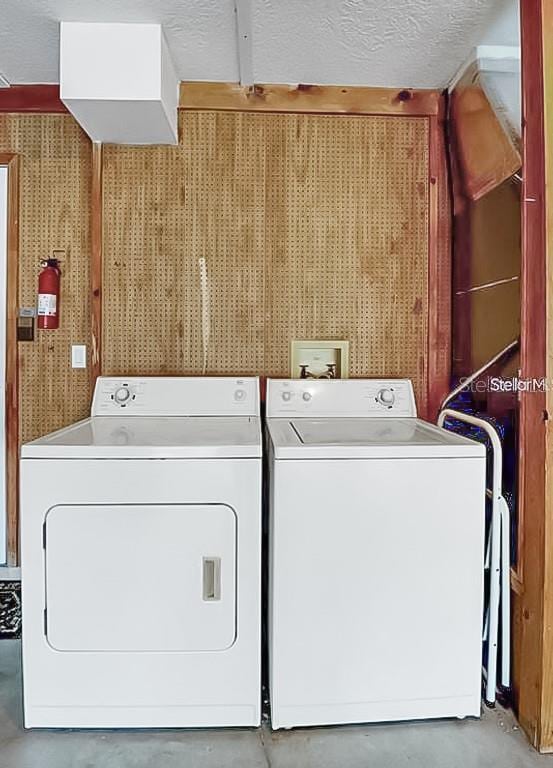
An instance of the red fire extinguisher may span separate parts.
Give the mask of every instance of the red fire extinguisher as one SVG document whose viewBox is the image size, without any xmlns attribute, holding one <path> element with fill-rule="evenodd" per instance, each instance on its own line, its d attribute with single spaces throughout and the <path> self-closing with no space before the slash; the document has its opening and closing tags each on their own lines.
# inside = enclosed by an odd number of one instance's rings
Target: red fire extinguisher
<svg viewBox="0 0 553 768">
<path fill-rule="evenodd" d="M 37 312 L 38 318 L 38 329 L 57 329 L 59 326 L 59 305 L 60 283 L 61 273 L 58 259 L 54 258 L 50 258 L 41 262 L 42 269 L 39 276 Z"/>
</svg>

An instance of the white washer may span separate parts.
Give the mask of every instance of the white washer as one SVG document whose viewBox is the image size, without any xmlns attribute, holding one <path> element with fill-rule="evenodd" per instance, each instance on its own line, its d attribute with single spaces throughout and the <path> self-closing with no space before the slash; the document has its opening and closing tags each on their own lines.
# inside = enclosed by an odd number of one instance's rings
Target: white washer
<svg viewBox="0 0 553 768">
<path fill-rule="evenodd" d="M 485 469 L 485 447 L 480 444 L 417 419 L 412 386 L 408 380 L 293 380 L 268 381 L 267 414 L 270 483 L 269 644 L 270 690 L 273 728 L 328 724 L 479 715 L 481 683 Z"/>
<path fill-rule="evenodd" d="M 91 418 L 22 446 L 21 459 L 21 551 L 22 559 L 24 718 L 26 727 L 167 727 L 254 726 L 260 724 L 260 605 L 261 437 L 259 414 L 259 381 L 254 378 L 155 378 L 102 378 L 97 381 Z"/>
</svg>

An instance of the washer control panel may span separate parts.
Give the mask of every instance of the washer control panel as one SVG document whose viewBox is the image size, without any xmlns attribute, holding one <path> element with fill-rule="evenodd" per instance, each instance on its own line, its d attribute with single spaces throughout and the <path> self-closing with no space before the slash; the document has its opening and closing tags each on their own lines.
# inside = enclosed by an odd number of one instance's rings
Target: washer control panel
<svg viewBox="0 0 553 768">
<path fill-rule="evenodd" d="M 259 380 L 255 377 L 129 377 L 125 378 L 99 377 L 96 383 L 92 407 L 92 416 L 187 416 L 234 415 L 257 416 L 259 412 Z"/>
<path fill-rule="evenodd" d="M 416 408 L 412 384 L 410 380 L 351 379 L 341 380 L 303 380 L 269 379 L 267 385 L 267 417 L 301 416 L 386 417 L 416 417 Z"/>
</svg>

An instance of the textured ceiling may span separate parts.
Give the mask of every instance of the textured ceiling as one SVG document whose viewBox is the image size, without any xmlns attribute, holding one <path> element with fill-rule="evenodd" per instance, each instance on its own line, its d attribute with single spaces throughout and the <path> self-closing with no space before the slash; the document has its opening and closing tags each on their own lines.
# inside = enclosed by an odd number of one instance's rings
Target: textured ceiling
<svg viewBox="0 0 553 768">
<path fill-rule="evenodd" d="M 481 32 L 498 8 L 510 0 L 251 0 L 252 6 L 254 76 L 256 82 L 324 83 L 411 87 L 444 87 L 481 37 Z M 0 71 L 12 83 L 58 83 L 59 21 L 158 22 L 163 25 L 179 77 L 184 80 L 211 80 L 234 81 L 239 79 L 233 0 L 0 0 Z"/>
</svg>

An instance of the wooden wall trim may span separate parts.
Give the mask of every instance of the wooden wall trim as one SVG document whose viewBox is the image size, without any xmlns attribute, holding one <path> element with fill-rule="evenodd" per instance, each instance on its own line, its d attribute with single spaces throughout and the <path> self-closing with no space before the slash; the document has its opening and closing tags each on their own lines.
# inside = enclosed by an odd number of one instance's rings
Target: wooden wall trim
<svg viewBox="0 0 553 768">
<path fill-rule="evenodd" d="M 514 593 L 514 687 L 519 720 L 532 743 L 540 750 L 549 751 L 553 746 L 551 720 L 553 713 L 553 641 L 550 618 L 545 617 L 545 602 L 551 603 L 553 554 L 549 541 L 551 524 L 547 518 L 546 465 L 552 458 L 546 454 L 546 393 L 530 392 L 520 394 L 518 524 L 520 528 L 518 577 L 522 588 L 520 594 Z M 521 7 L 523 142 L 521 315 L 521 377 L 526 378 L 543 378 L 546 374 L 546 320 L 547 316 L 546 259 L 545 140 L 544 135 L 544 75 L 547 65 L 553 66 L 553 47 L 549 35 L 553 35 L 553 9 L 547 0 L 525 0 Z M 546 48 L 545 67 L 543 52 L 544 43 Z M 553 240 L 548 248 L 553 254 Z"/>
<path fill-rule="evenodd" d="M 102 289 L 103 251 L 103 151 L 102 144 L 94 142 L 92 146 L 92 174 L 91 197 L 91 353 L 90 370 L 92 390 L 97 377 L 101 375 L 102 363 Z"/>
<path fill-rule="evenodd" d="M 346 86 L 262 84 L 246 87 L 236 83 L 214 82 L 181 82 L 180 87 L 180 109 L 205 110 L 280 112 L 308 113 L 392 115 L 415 116 L 438 115 L 441 95 L 439 91 L 431 90 L 377 88 Z"/>
<path fill-rule="evenodd" d="M 0 113 L 69 113 L 60 98 L 59 84 L 46 85 L 17 85 L 0 89 Z"/>
<path fill-rule="evenodd" d="M 238 83 L 212 82 L 181 82 L 180 87 L 180 109 L 228 110 L 233 111 L 282 111 L 286 112 L 368 114 L 424 116 L 439 114 L 440 91 L 426 89 L 416 89 L 378 88 L 351 86 L 264 84 L 247 87 L 242 86 Z M 67 109 L 60 98 L 59 85 L 55 84 L 16 85 L 0 90 L 0 112 L 68 113 Z"/>
<path fill-rule="evenodd" d="M 0 165 L 8 167 L 8 225 L 6 291 L 6 336 L 5 419 L 6 481 L 7 536 L 7 557 L 8 565 L 16 565 L 18 560 L 18 525 L 19 423 L 18 347 L 17 342 L 18 280 L 19 246 L 19 162 L 16 154 L 0 153 Z"/>
<path fill-rule="evenodd" d="M 553 41 L 553 3 L 549 0 L 541 0 L 543 53 L 542 65 L 543 79 L 543 126 L 542 135 L 543 157 L 541 208 L 541 232 L 545 239 L 545 260 L 542 251 L 540 276 L 544 279 L 538 297 L 540 313 L 541 336 L 533 344 L 538 345 L 536 352 L 544 362 L 544 372 L 549 383 L 553 378 L 553 282 L 551 270 L 553 263 Z M 545 409 L 538 413 L 541 436 L 545 439 L 544 502 L 541 512 L 543 524 L 543 538 L 540 542 L 544 557 L 542 602 L 543 610 L 542 643 L 543 647 L 540 727 L 538 733 L 540 751 L 553 752 L 553 514 L 553 432 L 550 425 L 553 414 L 553 392 L 549 389 L 545 393 Z M 527 463 L 534 463 L 536 459 L 533 445 Z M 527 569 L 531 560 L 528 552 Z"/>
<path fill-rule="evenodd" d="M 451 387 L 451 335 L 452 331 L 451 308 L 452 257 L 451 250 L 451 207 L 448 168 L 445 141 L 445 123 L 447 111 L 446 96 L 440 98 L 440 113 L 429 118 L 429 269 L 428 310 L 429 314 L 428 329 L 428 393 L 427 416 L 432 422 L 436 419 L 440 406 Z"/>
</svg>

